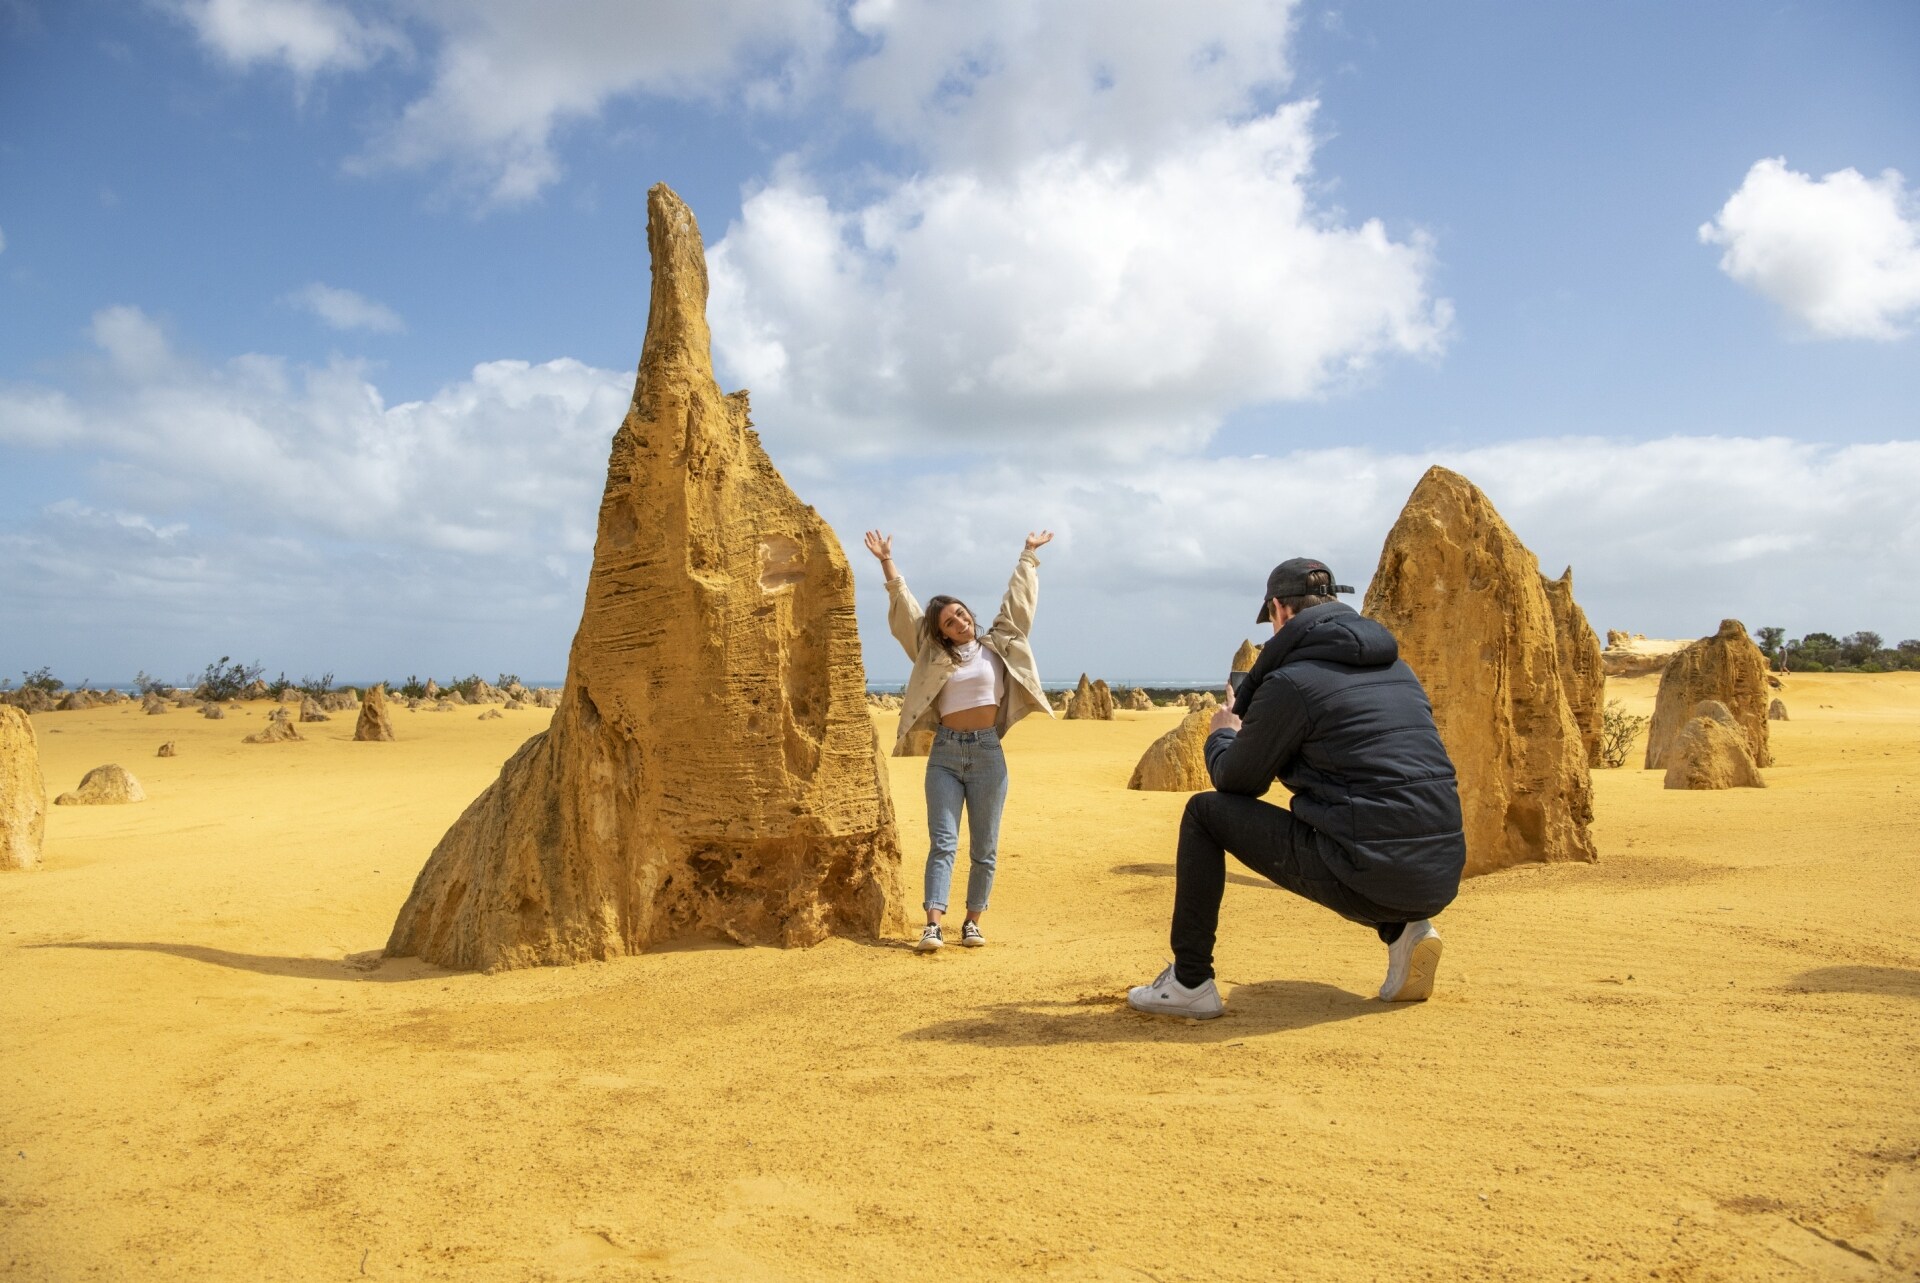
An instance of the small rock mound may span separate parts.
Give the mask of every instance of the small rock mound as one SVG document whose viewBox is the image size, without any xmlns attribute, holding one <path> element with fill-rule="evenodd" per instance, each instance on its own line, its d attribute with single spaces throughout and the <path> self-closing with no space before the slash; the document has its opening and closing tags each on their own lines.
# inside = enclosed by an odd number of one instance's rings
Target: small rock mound
<svg viewBox="0 0 1920 1283">
<path fill-rule="evenodd" d="M 358 702 L 353 691 L 334 691 L 326 694 L 319 701 L 321 708 L 328 713 L 352 711 Z"/>
<path fill-rule="evenodd" d="M 1212 692 L 1187 692 L 1179 697 L 1179 702 L 1191 711 L 1211 711 L 1219 706 L 1219 699 Z"/>
<path fill-rule="evenodd" d="M 299 734 L 290 719 L 278 717 L 272 717 L 261 731 L 244 737 L 242 742 L 250 744 L 267 744 L 303 741 L 304 737 Z"/>
<path fill-rule="evenodd" d="M 479 714 L 477 720 L 498 720 L 503 719 L 503 715 L 500 709 L 496 708 L 491 708 Z"/>
<path fill-rule="evenodd" d="M 77 790 L 59 795 L 55 800 L 55 805 L 108 805 L 140 802 L 145 800 L 145 793 L 136 778 L 118 764 L 105 764 L 86 773 Z"/>
<path fill-rule="evenodd" d="M 1773 698 L 1768 709 L 1768 720 L 1785 721 L 1789 720 L 1788 711 L 1783 701 L 1778 698 Z"/>
<path fill-rule="evenodd" d="M 1084 672 L 1065 712 L 1065 717 L 1070 720 L 1113 720 L 1113 702 L 1110 689 L 1105 681 L 1091 681 Z"/>
<path fill-rule="evenodd" d="M 1203 709 L 1190 712 L 1175 728 L 1158 738 L 1149 746 L 1136 766 L 1127 786 L 1130 790 L 1192 792 L 1212 787 L 1203 752 L 1213 711 Z"/>
<path fill-rule="evenodd" d="M 1741 787 L 1765 787 L 1765 783 L 1750 753 L 1743 730 L 1732 713 L 1719 701 L 1703 700 L 1693 708 L 1691 717 L 1674 737 L 1666 754 L 1665 789 L 1714 790 Z"/>
<path fill-rule="evenodd" d="M 384 684 L 377 684 L 368 690 L 362 703 L 353 738 L 357 742 L 391 742 L 395 739 Z"/>
<path fill-rule="evenodd" d="M 168 712 L 168 706 L 165 700 L 156 693 L 149 692 L 143 696 L 142 701 L 143 710 L 148 715 L 159 715 Z"/>
<path fill-rule="evenodd" d="M 37 687 L 27 687 L 0 697 L 5 702 L 27 713 L 41 713 L 54 711 L 56 703 L 47 692 Z"/>
<path fill-rule="evenodd" d="M 1132 688 L 1125 697 L 1124 707 L 1129 711 L 1151 711 L 1154 706 L 1151 699 L 1146 690 L 1139 688 Z"/>
<path fill-rule="evenodd" d="M 218 720 L 224 717 L 224 710 L 220 704 L 210 702 L 202 706 L 200 711 L 205 718 Z"/>
<path fill-rule="evenodd" d="M 322 707 L 318 700 L 309 695 L 303 698 L 300 703 L 299 714 L 299 721 L 305 723 L 325 722 L 330 721 L 330 716 Z"/>
<path fill-rule="evenodd" d="M 536 706 L 543 709 L 556 709 L 559 704 L 561 692 L 557 689 L 543 688 L 536 691 L 535 702 Z"/>
<path fill-rule="evenodd" d="M 75 690 L 64 696 L 56 706 L 56 711 L 81 711 L 89 709 L 95 706 L 95 702 L 91 695 L 85 690 Z"/>
<path fill-rule="evenodd" d="M 159 757 L 168 758 L 177 756 L 177 747 L 175 741 L 167 741 L 160 745 L 156 755 Z"/>
<path fill-rule="evenodd" d="M 40 861 L 43 844 L 47 799 L 34 729 L 28 713 L 13 706 L 0 705 L 0 869 L 24 869 L 36 866 Z"/>
<path fill-rule="evenodd" d="M 1756 768 L 1771 765 L 1766 713 L 1768 707 L 1767 660 L 1739 620 L 1725 619 L 1715 634 L 1690 644 L 1673 657 L 1662 676 L 1647 737 L 1644 769 L 1662 769 L 1667 765 L 1666 755 L 1683 725 L 1693 717 L 1696 706 L 1703 701 L 1716 701 L 1728 710 L 1747 744 L 1748 752 Z"/>
</svg>

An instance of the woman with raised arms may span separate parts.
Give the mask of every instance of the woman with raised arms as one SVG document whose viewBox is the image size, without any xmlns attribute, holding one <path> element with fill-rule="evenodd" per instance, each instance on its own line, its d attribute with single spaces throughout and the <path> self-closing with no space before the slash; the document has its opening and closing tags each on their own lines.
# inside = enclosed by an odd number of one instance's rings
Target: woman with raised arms
<svg viewBox="0 0 1920 1283">
<path fill-rule="evenodd" d="M 995 874 L 998 831 L 1009 780 L 1000 740 L 1015 722 L 1033 711 L 1051 715 L 1028 639 L 1037 600 L 1037 549 L 1052 540 L 1051 531 L 1029 534 L 994 621 L 982 634 L 972 613 L 958 598 L 937 594 L 923 611 L 892 562 L 891 537 L 874 530 L 865 535 L 866 548 L 879 560 L 889 594 L 889 627 L 914 663 L 903 695 L 896 754 L 916 731 L 932 730 L 934 737 L 924 779 L 930 846 L 925 869 L 923 906 L 927 921 L 916 949 L 930 953 L 943 947 L 942 922 L 947 911 L 963 803 L 970 836 L 965 918 L 959 943 L 970 948 L 986 944 L 979 921 L 988 907 Z"/>
</svg>

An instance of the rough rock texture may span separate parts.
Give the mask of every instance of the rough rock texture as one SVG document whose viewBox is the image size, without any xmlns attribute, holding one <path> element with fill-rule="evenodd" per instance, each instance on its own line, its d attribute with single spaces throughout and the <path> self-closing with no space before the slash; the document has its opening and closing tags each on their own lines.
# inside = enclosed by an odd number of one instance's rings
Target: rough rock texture
<svg viewBox="0 0 1920 1283">
<path fill-rule="evenodd" d="M 224 710 L 222 706 L 216 703 L 207 703 L 200 708 L 203 716 L 209 719 L 220 719 L 224 717 Z"/>
<path fill-rule="evenodd" d="M 529 707 L 526 702 L 516 697 L 508 699 L 502 707 L 507 711 L 524 711 Z"/>
<path fill-rule="evenodd" d="M 1069 720 L 1112 720 L 1114 711 L 1111 691 L 1104 680 L 1090 682 L 1088 676 L 1083 673 L 1071 700 L 1066 707 L 1064 715 Z"/>
<path fill-rule="evenodd" d="M 142 701 L 143 710 L 148 715 L 158 715 L 165 714 L 168 710 L 168 706 L 165 700 L 156 693 L 149 692 L 143 696 Z"/>
<path fill-rule="evenodd" d="M 499 689 L 481 680 L 476 683 L 472 697 L 471 702 L 476 704 L 483 703 L 502 703 L 506 698 Z"/>
<path fill-rule="evenodd" d="M 389 712 L 384 684 L 377 684 L 368 690 L 362 703 L 353 738 L 358 742 L 392 742 L 395 737 Z"/>
<path fill-rule="evenodd" d="M 1243 641 L 1231 660 L 1229 672 L 1250 672 L 1258 657 L 1260 648 L 1251 639 Z"/>
<path fill-rule="evenodd" d="M 429 678 L 423 689 L 424 697 L 428 699 L 434 699 L 438 697 L 440 689 L 435 679 Z"/>
<path fill-rule="evenodd" d="M 47 692 L 37 687 L 27 687 L 9 693 L 3 698 L 5 702 L 28 713 L 45 712 L 53 711 L 56 703 Z"/>
<path fill-rule="evenodd" d="M 265 682 L 256 678 L 240 692 L 237 698 L 247 700 L 256 700 L 267 699 L 271 697 L 271 693 Z"/>
<path fill-rule="evenodd" d="M 1191 711 L 1211 711 L 1219 706 L 1219 699 L 1212 692 L 1187 692 L 1180 697 L 1180 702 Z"/>
<path fill-rule="evenodd" d="M 892 754 L 896 757 L 926 757 L 930 755 L 934 734 L 933 730 L 916 730 L 910 732 L 904 742 L 896 746 Z"/>
<path fill-rule="evenodd" d="M 144 791 L 135 777 L 118 764 L 106 764 L 90 770 L 83 778 L 77 790 L 61 794 L 55 800 L 55 805 L 108 805 L 140 802 L 145 800 Z"/>
<path fill-rule="evenodd" d="M 304 742 L 304 737 L 299 734 L 291 720 L 283 718 L 269 718 L 266 726 L 256 733 L 243 737 L 242 743 L 253 744 L 269 744 L 293 742 Z"/>
<path fill-rule="evenodd" d="M 1692 718 L 1694 706 L 1703 701 L 1717 701 L 1729 710 L 1747 743 L 1749 753 L 1756 767 L 1771 766 L 1767 721 L 1768 695 L 1766 658 L 1739 620 L 1725 619 L 1715 635 L 1698 640 L 1676 654 L 1662 676 L 1647 737 L 1644 769 L 1662 769 L 1667 765 L 1666 754 L 1683 725 Z"/>
<path fill-rule="evenodd" d="M 1601 742 L 1605 673 L 1598 638 L 1573 596 L 1572 569 L 1569 565 L 1558 580 L 1542 577 L 1542 585 L 1554 617 L 1560 672 L 1569 707 L 1581 732 L 1589 767 L 1601 766 Z"/>
<path fill-rule="evenodd" d="M 32 868 L 40 862 L 43 845 L 47 800 L 35 733 L 30 718 L 22 709 L 0 704 L 0 870 Z"/>
<path fill-rule="evenodd" d="M 459 689 L 449 689 L 442 693 L 439 702 L 452 706 L 466 706 L 469 702 Z"/>
<path fill-rule="evenodd" d="M 335 691 L 325 694 L 319 701 L 321 708 L 328 713 L 352 711 L 360 701 L 352 691 Z"/>
<path fill-rule="evenodd" d="M 503 719 L 504 715 L 499 708 L 490 708 L 478 715 L 477 720 L 499 720 Z"/>
<path fill-rule="evenodd" d="M 82 711 L 94 707 L 96 702 L 86 690 L 75 690 L 65 695 L 56 706 L 57 711 Z"/>
<path fill-rule="evenodd" d="M 175 741 L 168 741 L 161 744 L 156 754 L 158 757 L 169 758 L 177 755 L 177 747 Z"/>
<path fill-rule="evenodd" d="M 1720 701 L 1700 701 L 1667 750 L 1664 783 L 1666 789 L 1713 790 L 1741 787 L 1765 787 L 1765 783 L 1749 751 L 1747 739 L 1735 716 Z"/>
<path fill-rule="evenodd" d="M 851 568 L 829 526 L 789 490 L 752 432 L 745 393 L 722 396 L 712 377 L 704 252 L 693 214 L 663 185 L 649 192 L 648 231 L 654 276 L 646 338 L 631 407 L 613 440 L 584 611 L 551 727 L 527 742 L 439 842 L 398 916 L 386 950 L 452 967 L 493 969 L 607 959 L 674 938 L 722 936 L 743 943 L 810 945 L 834 933 L 870 937 L 904 928 L 899 846 L 878 738 L 867 710 Z"/>
<path fill-rule="evenodd" d="M 283 689 L 278 697 L 279 702 L 285 704 L 301 704 L 310 697 L 303 690 L 290 686 Z"/>
<path fill-rule="evenodd" d="M 1607 645 L 1601 656 L 1603 672 L 1607 676 L 1631 677 L 1663 672 L 1676 654 L 1690 643 L 1685 639 L 1649 639 L 1643 634 L 1629 634 L 1616 630 L 1608 630 Z"/>
<path fill-rule="evenodd" d="M 1788 711 L 1782 699 L 1774 698 L 1769 705 L 1768 712 L 1768 720 L 1789 721 Z"/>
<path fill-rule="evenodd" d="M 1124 707 L 1129 711 L 1151 711 L 1154 706 L 1150 697 L 1146 690 L 1136 687 L 1128 691 L 1125 698 Z"/>
<path fill-rule="evenodd" d="M 1133 790 L 1191 792 L 1212 787 L 1206 766 L 1204 748 L 1212 715 L 1212 710 L 1196 710 L 1187 714 L 1177 727 L 1158 738 L 1146 749 L 1130 777 L 1127 787 Z"/>
<path fill-rule="evenodd" d="M 329 714 L 324 710 L 319 701 L 308 695 L 300 701 L 298 721 L 305 723 L 327 722 L 331 720 Z"/>
<path fill-rule="evenodd" d="M 1459 781 L 1467 849 L 1466 872 L 1470 876 L 1528 862 L 1595 859 L 1587 750 L 1561 675 L 1555 615 L 1534 555 L 1519 541 L 1482 492 L 1464 477 L 1436 465 L 1419 482 L 1387 538 L 1365 601 L 1365 613 L 1395 632 L 1402 657 L 1421 678 Z"/>
<path fill-rule="evenodd" d="M 543 688 L 536 691 L 535 702 L 536 706 L 543 709 L 554 709 L 559 707 L 561 692 L 550 688 Z"/>
</svg>

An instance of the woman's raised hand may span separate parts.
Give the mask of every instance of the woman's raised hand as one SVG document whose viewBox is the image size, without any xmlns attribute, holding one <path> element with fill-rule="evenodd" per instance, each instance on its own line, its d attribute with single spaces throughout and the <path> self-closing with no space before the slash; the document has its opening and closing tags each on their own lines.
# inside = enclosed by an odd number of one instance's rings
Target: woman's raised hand
<svg viewBox="0 0 1920 1283">
<path fill-rule="evenodd" d="M 1044 530 L 1036 533 L 1030 533 L 1026 538 L 1025 545 L 1026 551 L 1032 551 L 1050 542 L 1053 537 L 1053 532 Z"/>
<path fill-rule="evenodd" d="M 891 559 L 891 537 L 876 530 L 865 532 L 865 545 L 871 554 L 884 563 Z"/>
</svg>

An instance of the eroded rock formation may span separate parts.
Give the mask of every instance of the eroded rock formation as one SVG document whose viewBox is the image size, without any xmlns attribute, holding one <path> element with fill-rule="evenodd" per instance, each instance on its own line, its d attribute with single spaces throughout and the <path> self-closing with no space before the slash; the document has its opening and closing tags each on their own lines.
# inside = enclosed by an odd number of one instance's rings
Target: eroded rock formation
<svg viewBox="0 0 1920 1283">
<path fill-rule="evenodd" d="M 1605 677 L 1600 643 L 1585 614 L 1573 597 L 1572 569 L 1569 565 L 1558 580 L 1542 577 L 1542 586 L 1553 614 L 1562 684 L 1570 709 L 1580 730 L 1589 768 L 1602 765 L 1600 756 Z"/>
<path fill-rule="evenodd" d="M 1535 556 L 1520 542 L 1483 493 L 1464 477 L 1436 465 L 1417 485 L 1387 538 L 1365 601 L 1365 612 L 1395 632 L 1402 657 L 1422 680 L 1458 777 L 1467 847 L 1466 873 L 1471 876 L 1527 862 L 1595 859 L 1587 749 L 1566 694 L 1555 617 Z"/>
<path fill-rule="evenodd" d="M 1113 702 L 1110 689 L 1104 680 L 1092 681 L 1083 673 L 1070 701 L 1065 708 L 1064 717 L 1070 720 L 1113 720 Z"/>
<path fill-rule="evenodd" d="M 790 491 L 752 432 L 745 392 L 722 396 L 713 379 L 705 309 L 708 274 L 693 214 L 664 186 L 652 188 L 647 209 L 654 284 L 633 404 L 614 437 L 583 615 L 551 727 L 529 740 L 439 842 L 399 914 L 386 949 L 452 967 L 492 969 L 613 958 L 674 937 L 720 936 L 744 943 L 810 945 L 833 933 L 871 937 L 903 926 L 898 840 L 877 737 L 866 707 L 851 569 L 831 529 Z"/>
<path fill-rule="evenodd" d="M 1698 640 L 1676 654 L 1663 672 L 1648 733 L 1644 769 L 1664 769 L 1667 753 L 1682 726 L 1692 718 L 1695 706 L 1704 700 L 1716 701 L 1726 707 L 1747 743 L 1749 754 L 1757 768 L 1773 764 L 1768 741 L 1767 710 L 1769 702 L 1767 660 L 1739 620 L 1725 619 L 1714 635 Z"/>
<path fill-rule="evenodd" d="M 302 698 L 300 702 L 298 720 L 303 723 L 314 723 L 330 721 L 330 716 L 323 708 L 319 701 L 309 695 Z"/>
<path fill-rule="evenodd" d="M 1196 791 L 1212 787 L 1205 760 L 1204 747 L 1213 711 L 1204 709 L 1189 712 L 1175 728 L 1158 738 L 1146 749 L 1128 781 L 1128 789 L 1148 791 Z"/>
<path fill-rule="evenodd" d="M 1154 706 L 1151 698 L 1146 690 L 1136 687 L 1128 691 L 1125 698 L 1124 707 L 1129 711 L 1151 711 Z"/>
<path fill-rule="evenodd" d="M 356 742 L 390 742 L 394 740 L 394 731 L 389 711 L 384 683 L 369 688 L 362 702 L 353 737 Z"/>
<path fill-rule="evenodd" d="M 156 756 L 166 758 L 177 756 L 177 745 L 175 741 L 166 741 L 159 746 Z"/>
<path fill-rule="evenodd" d="M 266 725 L 262 730 L 243 737 L 242 743 L 253 744 L 272 744 L 294 742 L 304 742 L 304 737 L 298 732 L 290 718 L 270 716 Z"/>
<path fill-rule="evenodd" d="M 1665 789 L 1714 790 L 1738 787 L 1765 787 L 1765 783 L 1750 753 L 1747 738 L 1733 714 L 1720 701 L 1704 700 L 1696 704 L 1690 717 L 1673 738 L 1666 753 Z"/>
<path fill-rule="evenodd" d="M 148 715 L 162 715 L 168 711 L 168 706 L 165 700 L 155 692 L 147 692 L 142 698 L 142 705 L 144 713 Z"/>
<path fill-rule="evenodd" d="M 36 736 L 29 715 L 12 705 L 0 705 L 0 870 L 33 868 L 40 862 L 43 847 L 47 800 Z"/>
<path fill-rule="evenodd" d="M 1261 650 L 1251 639 L 1243 640 L 1230 662 L 1230 672 L 1250 672 Z"/>
<path fill-rule="evenodd" d="M 1787 707 L 1781 699 L 1775 698 L 1770 701 L 1768 712 L 1768 720 L 1788 721 L 1789 717 Z"/>
<path fill-rule="evenodd" d="M 118 764 L 106 764 L 90 770 L 82 779 L 77 790 L 60 794 L 55 800 L 55 805 L 112 805 L 145 801 L 144 791 L 135 777 Z"/>
<path fill-rule="evenodd" d="M 935 733 L 931 729 L 910 730 L 904 741 L 896 745 L 892 755 L 899 758 L 922 757 L 929 757 Z"/>
</svg>

